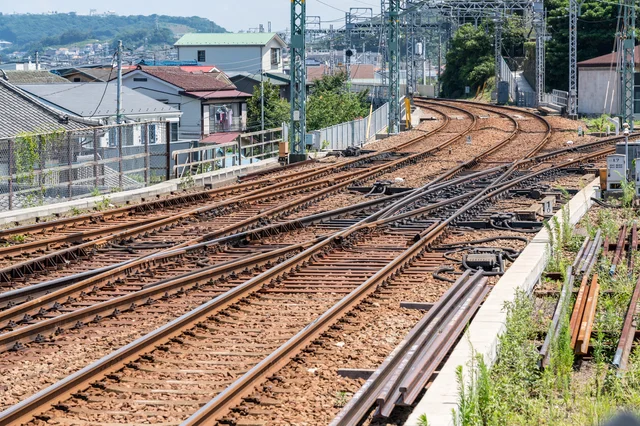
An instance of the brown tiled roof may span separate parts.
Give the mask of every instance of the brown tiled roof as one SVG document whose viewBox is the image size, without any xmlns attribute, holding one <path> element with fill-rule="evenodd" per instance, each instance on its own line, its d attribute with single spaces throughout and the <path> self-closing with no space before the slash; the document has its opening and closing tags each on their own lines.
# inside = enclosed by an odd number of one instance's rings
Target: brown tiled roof
<svg viewBox="0 0 640 426">
<path fill-rule="evenodd" d="M 614 52 L 607 54 L 580 62 L 578 63 L 578 67 L 608 67 L 613 66 L 615 70 L 615 68 L 620 52 Z M 640 66 L 640 44 L 639 46 L 635 46 L 634 51 L 635 65 L 636 67 Z"/>
<path fill-rule="evenodd" d="M 223 72 L 191 72 L 185 71 L 177 67 L 155 67 L 139 66 L 138 69 L 157 78 L 181 88 L 186 91 L 208 91 L 219 90 L 236 89 L 236 87 Z"/>
</svg>

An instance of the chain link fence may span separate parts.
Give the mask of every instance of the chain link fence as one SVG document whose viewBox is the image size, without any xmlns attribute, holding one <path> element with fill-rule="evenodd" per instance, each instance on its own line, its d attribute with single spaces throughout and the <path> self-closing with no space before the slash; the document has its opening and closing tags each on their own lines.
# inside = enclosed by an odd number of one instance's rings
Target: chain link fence
<svg viewBox="0 0 640 426">
<path fill-rule="evenodd" d="M 8 140 L 0 140 L 0 211 L 25 208 L 68 200 L 85 196 L 103 194 L 139 188 L 168 179 L 170 170 L 170 144 L 168 140 L 169 133 L 166 123 L 154 122 L 89 128 L 80 130 L 20 135 Z"/>
</svg>

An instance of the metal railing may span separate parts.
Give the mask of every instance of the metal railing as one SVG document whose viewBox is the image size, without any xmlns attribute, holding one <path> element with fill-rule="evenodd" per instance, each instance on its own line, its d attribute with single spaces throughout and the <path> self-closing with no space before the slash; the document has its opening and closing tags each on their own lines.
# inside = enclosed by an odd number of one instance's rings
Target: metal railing
<svg viewBox="0 0 640 426">
<path fill-rule="evenodd" d="M 226 132 L 235 131 L 241 131 L 245 130 L 241 117 L 234 117 L 230 120 L 226 119 L 223 121 L 217 121 L 213 116 L 209 121 L 209 132 L 212 133 Z"/>
<path fill-rule="evenodd" d="M 279 156 L 279 144 L 282 140 L 283 128 L 276 128 L 239 135 L 237 141 L 219 144 L 208 144 L 198 147 L 173 151 L 172 155 L 174 163 L 172 173 L 175 178 L 181 178 L 201 174 L 239 165 L 251 164 L 269 158 Z"/>
<path fill-rule="evenodd" d="M 566 108 L 568 105 L 568 92 L 560 90 L 554 89 L 553 88 L 552 93 L 547 93 L 543 94 L 543 103 L 550 104 Z"/>
<path fill-rule="evenodd" d="M 170 168 L 170 146 L 166 122 L 153 123 L 139 123 L 36 134 L 24 134 L 11 139 L 0 140 L 0 211 L 31 207 L 77 198 L 98 192 L 102 193 L 139 188 L 168 179 Z"/>
</svg>

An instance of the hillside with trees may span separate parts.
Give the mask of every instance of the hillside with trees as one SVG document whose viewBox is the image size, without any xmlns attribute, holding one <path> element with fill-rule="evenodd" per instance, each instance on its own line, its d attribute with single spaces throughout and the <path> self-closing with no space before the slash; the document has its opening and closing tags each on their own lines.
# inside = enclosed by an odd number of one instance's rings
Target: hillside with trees
<svg viewBox="0 0 640 426">
<path fill-rule="evenodd" d="M 124 44 L 134 49 L 144 44 L 155 45 L 174 44 L 177 35 L 187 32 L 227 32 L 224 28 L 206 18 L 196 17 L 181 17 L 161 15 L 144 16 L 140 15 L 123 16 L 113 15 L 79 15 L 75 13 L 35 14 L 0 14 L 0 39 L 13 43 L 8 50 L 31 53 L 51 47 L 58 47 L 90 40 L 112 43 L 120 38 Z"/>
</svg>

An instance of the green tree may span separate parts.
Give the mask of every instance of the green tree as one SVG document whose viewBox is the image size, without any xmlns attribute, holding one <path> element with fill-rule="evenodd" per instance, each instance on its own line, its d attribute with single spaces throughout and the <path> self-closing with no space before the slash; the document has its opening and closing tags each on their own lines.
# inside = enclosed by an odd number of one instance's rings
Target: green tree
<svg viewBox="0 0 640 426">
<path fill-rule="evenodd" d="M 446 67 L 441 77 L 443 95 L 447 97 L 460 97 L 464 92 L 465 86 L 470 86 L 473 91 L 484 83 L 494 72 L 493 43 L 491 32 L 486 32 L 482 26 L 475 27 L 471 24 L 466 24 L 461 26 L 455 34 L 451 43 L 451 47 L 446 56 Z"/>
<path fill-rule="evenodd" d="M 347 78 L 345 72 L 331 76 L 327 75 L 316 81 L 313 86 L 307 102 L 307 129 L 311 131 L 360 118 L 368 115 L 369 109 L 369 105 L 367 101 L 368 92 L 352 93 L 347 90 Z"/>
<path fill-rule="evenodd" d="M 577 60 L 581 61 L 613 52 L 619 6 L 616 2 L 589 1 L 582 4 L 581 11 L 578 21 L 578 41 Z M 545 5 L 549 15 L 547 23 L 551 39 L 546 45 L 546 81 L 547 87 L 555 89 L 568 90 L 568 43 L 569 39 L 568 32 L 568 0 L 546 0 Z"/>
<path fill-rule="evenodd" d="M 284 121 L 288 123 L 290 114 L 290 106 L 288 102 L 280 97 L 278 87 L 268 81 L 264 81 L 264 105 L 265 129 L 280 127 Z M 261 93 L 259 84 L 254 87 L 253 96 L 247 101 L 247 117 L 249 130 L 253 131 L 260 130 L 261 126 L 261 101 L 260 97 Z"/>
</svg>

